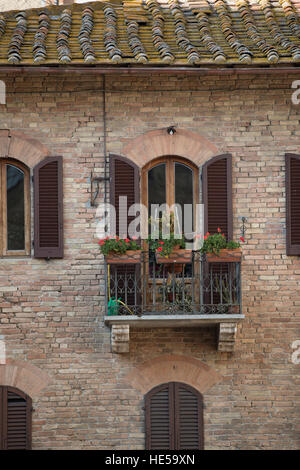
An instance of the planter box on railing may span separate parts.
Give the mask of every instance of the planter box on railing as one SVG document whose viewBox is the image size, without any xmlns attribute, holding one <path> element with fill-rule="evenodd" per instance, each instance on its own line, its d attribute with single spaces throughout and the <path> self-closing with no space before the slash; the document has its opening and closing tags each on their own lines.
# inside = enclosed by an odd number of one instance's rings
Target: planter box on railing
<svg viewBox="0 0 300 470">
<path fill-rule="evenodd" d="M 156 262 L 160 264 L 168 264 L 177 263 L 184 264 L 191 263 L 192 261 L 192 250 L 182 249 L 174 249 L 171 254 L 167 257 L 163 255 L 156 251 Z"/>
<path fill-rule="evenodd" d="M 129 250 L 125 252 L 127 253 L 121 254 L 113 252 L 112 252 L 105 256 L 105 259 L 108 264 L 137 264 L 141 263 L 142 250 Z"/>
<path fill-rule="evenodd" d="M 240 262 L 242 257 L 242 253 L 241 248 L 237 248 L 235 249 L 221 249 L 219 253 L 206 253 L 206 258 L 207 262 L 215 262 L 219 263 L 228 262 Z"/>
</svg>

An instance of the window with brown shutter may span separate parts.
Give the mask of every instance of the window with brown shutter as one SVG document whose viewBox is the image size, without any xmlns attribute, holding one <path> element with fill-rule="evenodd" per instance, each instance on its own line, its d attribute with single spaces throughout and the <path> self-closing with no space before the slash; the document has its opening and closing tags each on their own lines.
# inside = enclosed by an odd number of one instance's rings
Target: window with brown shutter
<svg viewBox="0 0 300 470">
<path fill-rule="evenodd" d="M 30 397 L 21 391 L 17 389 L 7 386 L 0 386 L 0 450 L 27 450 L 31 449 L 31 426 L 32 404 Z"/>
<path fill-rule="evenodd" d="M 47 157 L 35 167 L 33 176 L 34 180 L 34 256 L 37 258 L 63 258 L 63 197 L 62 164 L 62 157 Z"/>
<path fill-rule="evenodd" d="M 287 255 L 300 255 L 300 155 L 294 154 L 286 154 L 285 158 L 286 164 L 286 249 Z"/>
<path fill-rule="evenodd" d="M 165 450 L 203 449 L 204 445 L 203 428 L 203 399 L 201 394 L 192 387 L 183 383 L 172 382 L 160 385 L 151 390 L 145 397 L 146 429 L 146 449 Z"/>
</svg>

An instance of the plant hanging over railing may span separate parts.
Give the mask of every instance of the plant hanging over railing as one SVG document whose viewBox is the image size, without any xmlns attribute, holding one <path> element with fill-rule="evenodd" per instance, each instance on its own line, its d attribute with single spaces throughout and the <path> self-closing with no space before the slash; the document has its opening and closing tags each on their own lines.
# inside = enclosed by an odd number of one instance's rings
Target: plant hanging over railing
<svg viewBox="0 0 300 470">
<path fill-rule="evenodd" d="M 141 246 L 138 244 L 136 239 L 127 239 L 129 238 L 122 239 L 117 236 L 113 237 L 107 237 L 99 241 L 100 250 L 102 254 L 106 256 L 111 253 L 124 254 L 128 251 L 134 251 L 141 250 Z"/>
<path fill-rule="evenodd" d="M 241 247 L 240 242 L 236 242 L 232 240 L 227 241 L 225 235 L 219 227 L 217 233 L 213 234 L 207 233 L 204 237 L 202 248 L 198 251 L 203 254 L 211 253 L 214 254 L 219 254 L 221 249 L 233 250 Z M 244 243 L 244 238 L 240 236 L 240 241 Z"/>
</svg>

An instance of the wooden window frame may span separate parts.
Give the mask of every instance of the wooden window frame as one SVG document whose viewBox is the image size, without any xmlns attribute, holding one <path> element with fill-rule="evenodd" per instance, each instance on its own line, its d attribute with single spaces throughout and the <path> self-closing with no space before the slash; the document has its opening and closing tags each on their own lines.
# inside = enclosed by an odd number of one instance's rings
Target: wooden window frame
<svg viewBox="0 0 300 470">
<path fill-rule="evenodd" d="M 184 165 L 190 168 L 194 172 L 193 177 L 193 181 L 194 183 L 193 188 L 194 206 L 199 200 L 199 179 L 198 177 L 199 169 L 194 163 L 187 159 L 174 155 L 167 155 L 169 156 L 160 157 L 153 160 L 143 167 L 142 172 L 142 192 L 141 190 L 143 204 L 148 208 L 148 173 L 151 169 L 160 164 L 166 164 L 166 204 L 172 206 L 175 202 L 175 171 L 171 171 L 173 166 L 175 170 L 175 163 L 179 163 Z"/>
<path fill-rule="evenodd" d="M 30 171 L 26 165 L 14 159 L 0 159 L 0 179 L 1 183 L 0 190 L 0 227 L 3 227 L 0 231 L 0 257 L 30 256 L 31 248 L 31 218 L 30 214 L 31 210 L 30 195 Z M 6 166 L 8 164 L 20 169 L 24 174 L 24 213 L 25 221 L 24 219 L 25 235 L 25 250 L 7 250 L 7 206 Z"/>
<path fill-rule="evenodd" d="M 175 204 L 175 163 L 179 163 L 185 165 L 193 171 L 193 212 L 194 220 L 196 220 L 196 204 L 199 203 L 199 168 L 194 163 L 187 159 L 174 155 L 169 155 L 160 157 L 153 160 L 144 166 L 142 170 L 141 185 L 142 185 L 141 192 L 141 202 L 148 210 L 148 173 L 151 169 L 160 164 L 166 164 L 166 204 L 170 207 Z M 148 224 L 148 220 L 143 220 L 143 224 Z M 150 214 L 148 214 L 149 218 Z"/>
</svg>

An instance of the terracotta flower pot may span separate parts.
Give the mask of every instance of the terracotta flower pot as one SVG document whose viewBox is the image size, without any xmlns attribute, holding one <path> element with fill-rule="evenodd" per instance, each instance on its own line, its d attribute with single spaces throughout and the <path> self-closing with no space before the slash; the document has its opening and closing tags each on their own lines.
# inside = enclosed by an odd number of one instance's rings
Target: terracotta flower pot
<svg viewBox="0 0 300 470">
<path fill-rule="evenodd" d="M 232 305 L 230 308 L 230 313 L 233 314 L 239 314 L 240 312 L 240 306 L 238 305 Z"/>
<path fill-rule="evenodd" d="M 109 254 L 105 256 L 106 262 L 109 264 L 139 264 L 141 261 L 142 250 L 127 250 L 126 253 L 122 254 L 114 252 L 110 252 Z"/>
<path fill-rule="evenodd" d="M 206 258 L 207 262 L 219 262 L 217 263 L 224 262 L 239 262 L 241 261 L 242 253 L 241 248 L 237 248 L 235 249 L 221 249 L 219 253 L 206 253 Z"/>
</svg>

